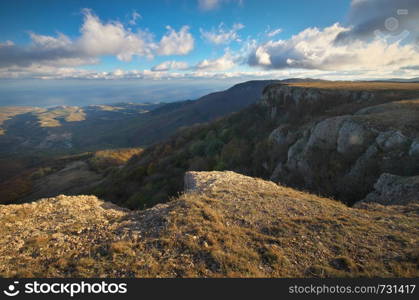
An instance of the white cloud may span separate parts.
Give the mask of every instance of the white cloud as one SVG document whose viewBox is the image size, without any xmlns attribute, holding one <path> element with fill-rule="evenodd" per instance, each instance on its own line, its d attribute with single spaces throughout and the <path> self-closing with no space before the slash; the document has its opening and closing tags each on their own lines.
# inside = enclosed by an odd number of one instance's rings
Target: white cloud
<svg viewBox="0 0 419 300">
<path fill-rule="evenodd" d="M 130 25 L 136 25 L 138 19 L 142 19 L 142 15 L 140 14 L 135 10 L 134 10 L 131 15 L 131 18 L 129 22 Z"/>
<path fill-rule="evenodd" d="M 57 38 L 49 36 L 39 35 L 32 32 L 29 33 L 29 34 L 32 41 L 36 47 L 40 47 L 46 49 L 57 49 L 71 46 L 72 44 L 71 40 L 65 35 L 61 33 L 59 33 Z"/>
<path fill-rule="evenodd" d="M 120 61 L 130 61 L 134 56 L 152 58 L 156 55 L 185 55 L 194 49 L 194 38 L 189 32 L 189 26 L 183 26 L 178 32 L 168 26 L 168 31 L 159 42 L 155 41 L 154 35 L 147 31 L 141 30 L 133 31 L 116 21 L 103 22 L 88 9 L 83 9 L 84 18 L 78 38 L 72 39 L 61 33 L 54 36 L 41 35 L 30 31 L 31 44 L 26 46 L 15 45 L 12 41 L 0 42 L 0 70 L 4 78 L 5 70 L 13 68 L 10 73 L 14 78 L 19 72 L 25 76 L 33 70 L 35 77 L 43 77 L 39 74 L 47 70 L 63 71 L 63 74 L 69 74 L 66 68 L 78 66 L 97 64 L 101 56 L 108 55 L 116 56 Z M 138 13 L 134 12 L 133 16 L 138 19 Z M 27 68 L 26 72 L 23 68 Z"/>
<path fill-rule="evenodd" d="M 222 3 L 231 2 L 236 2 L 240 5 L 243 5 L 243 0 L 198 0 L 198 5 L 201 10 L 206 11 L 210 11 L 219 8 Z"/>
<path fill-rule="evenodd" d="M 198 2 L 200 9 L 205 10 L 205 11 L 212 10 L 216 8 L 217 8 L 221 1 L 222 0 L 198 0 Z"/>
<path fill-rule="evenodd" d="M 201 28 L 200 30 L 201 34 L 201 37 L 209 42 L 214 44 L 217 45 L 223 44 L 227 44 L 233 41 L 241 41 L 239 36 L 237 32 L 245 27 L 243 24 L 239 23 L 235 23 L 232 27 L 231 29 L 225 28 L 224 24 L 220 23 L 218 27 L 218 29 L 213 29 L 210 31 L 206 31 Z"/>
<path fill-rule="evenodd" d="M 0 47 L 5 46 L 13 46 L 15 45 L 13 41 L 8 40 L 2 43 L 0 41 Z"/>
<path fill-rule="evenodd" d="M 216 59 L 211 60 L 205 59 L 198 63 L 195 67 L 196 70 L 211 71 L 222 71 L 227 70 L 232 68 L 236 65 L 235 61 L 235 58 L 228 50 L 223 56 Z"/>
<path fill-rule="evenodd" d="M 81 29 L 82 36 L 76 43 L 79 49 L 90 56 L 113 55 L 117 56 L 117 58 L 123 61 L 130 61 L 134 55 L 152 57 L 153 51 L 156 47 L 152 40 L 152 36 L 148 33 L 140 30 L 134 33 L 127 29 L 119 22 L 109 22 L 105 24 L 100 21 L 100 19 L 89 10 L 84 10 L 84 23 Z"/>
<path fill-rule="evenodd" d="M 186 62 L 176 61 L 165 61 L 155 66 L 150 70 L 155 71 L 160 71 L 179 70 L 184 70 L 188 68 L 188 64 Z"/>
<path fill-rule="evenodd" d="M 266 35 L 269 37 L 273 37 L 277 35 L 282 32 L 282 29 L 281 28 L 277 28 L 279 29 L 269 30 L 266 32 Z"/>
<path fill-rule="evenodd" d="M 363 80 L 374 79 L 399 78 L 410 78 L 417 77 L 417 70 L 388 70 L 384 71 L 380 70 L 358 71 L 336 71 L 293 69 L 268 70 L 230 71 L 220 71 L 204 69 L 190 68 L 188 72 L 153 71 L 151 70 L 134 70 L 126 71 L 118 69 L 108 72 L 101 72 L 76 68 L 56 67 L 41 65 L 33 65 L 29 67 L 16 67 L 4 69 L 0 68 L 0 78 L 9 78 L 64 79 L 77 79 L 118 80 L 156 80 L 179 79 L 189 80 L 202 79 L 208 80 L 215 79 L 229 79 L 234 78 L 240 81 L 256 79 L 274 79 L 297 78 L 314 78 L 334 80 Z"/>
<path fill-rule="evenodd" d="M 251 52 L 248 59 L 248 63 L 253 66 L 260 66 L 269 69 L 300 68 L 307 69 L 330 70 L 375 70 L 379 68 L 381 70 L 395 70 L 407 66 L 419 63 L 419 54 L 417 45 L 403 45 L 398 42 L 389 43 L 388 41 L 381 39 L 375 39 L 371 41 L 363 41 L 359 40 L 346 44 L 336 44 L 335 40 L 337 36 L 350 30 L 338 24 L 323 29 L 313 28 L 309 28 L 303 31 L 287 40 L 269 41 L 268 42 L 254 47 Z"/>
<path fill-rule="evenodd" d="M 168 32 L 162 38 L 157 49 L 157 53 L 160 55 L 186 55 L 194 49 L 194 40 L 193 36 L 189 32 L 189 26 L 183 26 L 178 33 L 172 28 L 170 26 L 166 26 Z"/>
</svg>

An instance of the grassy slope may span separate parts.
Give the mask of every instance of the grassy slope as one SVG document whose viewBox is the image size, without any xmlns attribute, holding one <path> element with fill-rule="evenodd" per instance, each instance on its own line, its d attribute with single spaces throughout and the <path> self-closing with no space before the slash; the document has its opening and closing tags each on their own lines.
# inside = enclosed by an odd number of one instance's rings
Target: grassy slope
<svg viewBox="0 0 419 300">
<path fill-rule="evenodd" d="M 349 208 L 338 202 L 229 172 L 201 173 L 193 174 L 199 184 L 196 190 L 148 210 L 131 212 L 87 196 L 54 198 L 23 205 L 0 206 L 1 217 L 0 222 L 0 276 L 51 277 L 118 277 L 122 276 L 159 277 L 352 277 L 366 276 L 387 277 L 409 277 L 418 276 L 418 205 L 387 207 L 372 205 L 357 209 Z"/>
<path fill-rule="evenodd" d="M 44 197 L 57 191 L 62 192 L 77 188 L 77 185 L 82 186 L 86 182 L 76 183 L 84 180 L 81 175 L 89 177 L 91 175 L 97 177 L 103 177 L 114 169 L 118 169 L 134 156 L 140 154 L 143 150 L 140 148 L 125 148 L 121 149 L 104 150 L 95 152 L 89 152 L 73 155 L 53 157 L 24 157 L 18 160 L 16 158 L 0 160 L 0 164 L 4 167 L 0 170 L 0 204 L 17 203 L 34 199 L 32 193 L 36 192 L 40 197 Z M 65 175 L 59 172 L 74 163 L 82 164 L 86 166 L 84 173 L 78 173 L 77 168 Z"/>
</svg>

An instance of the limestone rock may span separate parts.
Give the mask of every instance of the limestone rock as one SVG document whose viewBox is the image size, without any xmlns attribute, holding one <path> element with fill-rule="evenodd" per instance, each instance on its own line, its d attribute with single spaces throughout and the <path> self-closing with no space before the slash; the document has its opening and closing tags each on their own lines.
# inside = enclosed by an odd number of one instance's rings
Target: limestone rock
<svg viewBox="0 0 419 300">
<path fill-rule="evenodd" d="M 376 139 L 377 144 L 385 151 L 403 150 L 408 144 L 410 140 L 399 131 L 387 131 L 380 133 Z"/>
<path fill-rule="evenodd" d="M 352 119 L 347 119 L 349 120 L 344 121 L 339 131 L 337 142 L 337 151 L 342 154 L 347 155 L 360 155 L 368 146 L 374 138 L 375 134 L 360 123 L 356 122 Z"/>
<path fill-rule="evenodd" d="M 368 194 L 366 198 L 360 202 L 373 202 L 385 205 L 404 205 L 413 202 L 419 202 L 419 176 L 405 177 L 384 173 L 378 179 L 374 186 L 374 191 Z"/>
<path fill-rule="evenodd" d="M 341 125 L 349 118 L 346 116 L 341 116 L 332 118 L 322 121 L 315 126 L 308 141 L 307 146 L 309 148 L 316 147 L 322 149 L 336 149 L 338 136 L 339 136 L 339 132 Z"/>
<path fill-rule="evenodd" d="M 419 140 L 414 140 L 416 141 L 413 141 L 411 145 L 409 150 L 409 154 L 410 156 L 414 156 L 419 157 Z"/>
</svg>

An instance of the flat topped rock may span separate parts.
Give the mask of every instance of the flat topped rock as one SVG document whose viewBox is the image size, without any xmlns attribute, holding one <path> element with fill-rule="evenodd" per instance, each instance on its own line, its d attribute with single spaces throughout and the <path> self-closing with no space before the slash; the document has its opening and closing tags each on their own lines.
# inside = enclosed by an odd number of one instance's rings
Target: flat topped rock
<svg viewBox="0 0 419 300">
<path fill-rule="evenodd" d="M 205 192 L 213 190 L 218 190 L 227 188 L 236 189 L 244 188 L 269 189 L 276 189 L 280 187 L 273 182 L 261 180 L 261 179 L 250 177 L 243 175 L 230 171 L 216 171 L 204 172 L 190 171 L 185 173 L 184 184 L 185 188 L 185 192 Z"/>
</svg>

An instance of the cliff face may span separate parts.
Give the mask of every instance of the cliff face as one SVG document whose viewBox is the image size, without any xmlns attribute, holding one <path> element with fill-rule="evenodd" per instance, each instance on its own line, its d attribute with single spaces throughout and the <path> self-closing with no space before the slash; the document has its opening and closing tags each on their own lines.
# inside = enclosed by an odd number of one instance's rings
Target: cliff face
<svg viewBox="0 0 419 300">
<path fill-rule="evenodd" d="M 383 173 L 405 176 L 419 175 L 419 157 L 417 149 L 419 138 L 419 100 L 391 101 L 403 97 L 413 97 L 393 90 L 374 90 L 366 91 L 355 89 L 329 89 L 295 86 L 273 85 L 265 90 L 261 104 L 267 108 L 267 116 L 281 125 L 270 133 L 270 141 L 277 150 L 276 161 L 271 177 L 274 181 L 306 188 L 352 203 L 365 197 L 373 188 L 374 184 Z"/>
<path fill-rule="evenodd" d="M 100 200 L 93 196 L 61 196 L 44 199 L 29 204 L 11 205 L 0 205 L 0 276 L 5 277 L 202 277 L 349 277 L 364 276 L 387 277 L 409 277 L 418 276 L 417 264 L 418 252 L 418 204 L 402 206 L 384 206 L 372 203 L 365 203 L 356 208 L 350 208 L 339 202 L 280 186 L 272 182 L 245 176 L 232 172 L 187 172 L 185 179 L 186 193 L 165 204 L 160 204 L 144 211 L 130 211 Z"/>
</svg>

